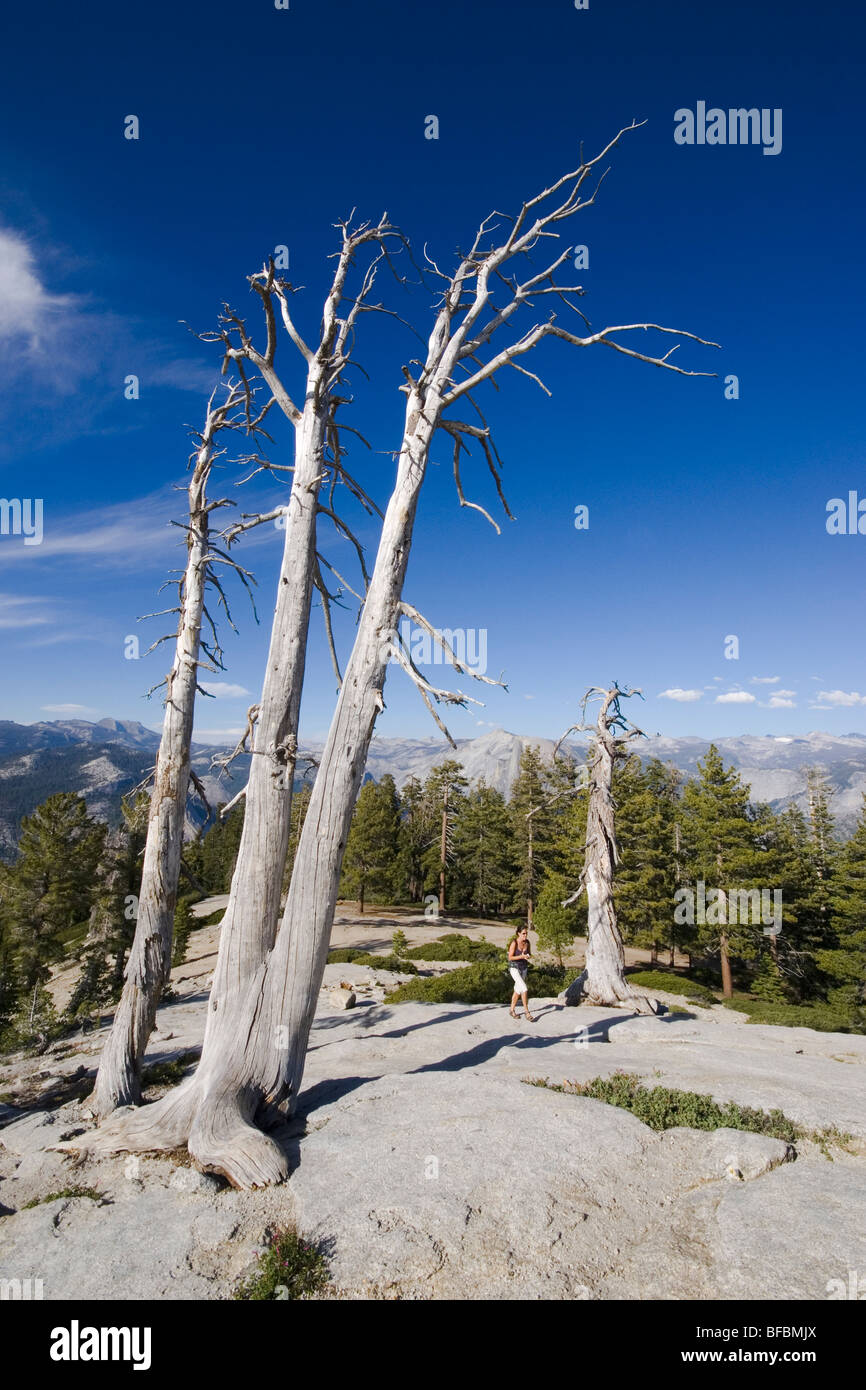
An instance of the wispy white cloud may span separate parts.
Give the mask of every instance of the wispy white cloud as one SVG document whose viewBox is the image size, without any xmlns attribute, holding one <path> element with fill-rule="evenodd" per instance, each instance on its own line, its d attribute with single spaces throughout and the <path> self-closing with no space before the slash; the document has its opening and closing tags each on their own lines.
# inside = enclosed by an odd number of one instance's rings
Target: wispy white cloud
<svg viewBox="0 0 866 1390">
<path fill-rule="evenodd" d="M 51 285 L 53 264 L 66 276 L 71 262 L 79 273 L 90 268 L 72 248 L 61 247 L 49 233 L 37 237 L 8 226 L 0 227 L 0 361 L 7 390 L 2 411 L 4 452 L 16 451 L 23 441 L 29 450 L 95 432 L 123 432 L 139 428 L 135 402 L 123 402 L 124 379 L 132 373 L 139 378 L 142 401 L 149 392 L 170 390 L 195 393 L 204 399 L 219 379 L 219 356 L 179 328 L 168 342 L 162 329 L 139 319 L 121 317 L 91 295 L 59 293 Z M 38 400 L 40 428 L 34 437 L 28 408 L 32 399 Z M 130 406 L 122 417 L 113 409 L 117 403 Z M 114 393 L 106 388 L 106 382 L 114 384 Z"/>
<path fill-rule="evenodd" d="M 0 558 L 9 562 L 39 564 L 47 560 L 81 558 L 89 563 L 119 560 L 125 568 L 129 558 L 147 556 L 157 568 L 162 566 L 167 552 L 183 545 L 183 533 L 169 523 L 178 514 L 178 496 L 173 490 L 166 488 L 148 496 L 60 517 L 53 516 L 49 499 L 46 504 L 44 514 L 44 533 L 41 545 L 26 548 L 22 546 L 4 548 Z"/>
<path fill-rule="evenodd" d="M 53 614 L 45 611 L 44 605 L 50 601 L 34 596 L 15 595 L 0 593 L 0 629 L 20 629 L 46 625 L 52 621 Z"/>
<path fill-rule="evenodd" d="M 840 690 L 822 691 L 817 692 L 816 699 L 822 703 L 820 707 L 852 707 L 866 704 L 866 696 L 855 691 L 847 692 Z"/>
<path fill-rule="evenodd" d="M 86 717 L 99 713 L 95 708 L 76 703 L 63 703 L 59 704 L 50 704 L 41 706 L 41 711 L 67 717 Z"/>
<path fill-rule="evenodd" d="M 51 294 L 40 280 L 33 248 L 22 235 L 7 228 L 0 227 L 0 341 L 9 344 L 15 343 L 37 353 L 55 331 L 63 315 L 72 310 L 75 301 L 71 297 Z"/>
<path fill-rule="evenodd" d="M 774 693 L 764 707 L 772 709 L 783 708 L 796 708 L 796 702 L 791 696 L 783 692 Z"/>
<path fill-rule="evenodd" d="M 758 684 L 775 684 L 779 682 L 780 678 L 777 674 L 776 676 L 762 677 L 757 677 L 753 676 L 751 679 L 751 683 Z"/>
<path fill-rule="evenodd" d="M 216 682 L 200 681 L 201 686 L 212 697 L 218 699 L 234 699 L 248 696 L 252 693 L 244 687 L 240 685 L 223 682 Z"/>
<path fill-rule="evenodd" d="M 660 692 L 658 699 L 669 699 L 674 701 L 683 703 L 696 701 L 701 699 L 703 694 L 702 690 L 692 689 L 671 688 Z"/>
<path fill-rule="evenodd" d="M 722 693 L 716 696 L 715 703 L 730 704 L 748 704 L 756 702 L 756 698 L 752 693 L 745 691 L 739 690 Z"/>
</svg>

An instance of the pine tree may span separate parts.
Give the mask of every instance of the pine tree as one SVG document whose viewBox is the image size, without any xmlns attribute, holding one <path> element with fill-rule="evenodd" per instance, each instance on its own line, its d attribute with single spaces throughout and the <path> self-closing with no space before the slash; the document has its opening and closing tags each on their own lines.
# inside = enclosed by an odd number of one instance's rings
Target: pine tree
<svg viewBox="0 0 866 1390">
<path fill-rule="evenodd" d="M 192 904 L 196 899 L 194 895 L 185 895 L 178 897 L 175 908 L 173 927 L 172 966 L 182 965 L 186 959 L 190 936 L 195 926 L 195 919 L 191 911 Z"/>
<path fill-rule="evenodd" d="M 98 1014 L 103 1006 L 119 998 L 123 985 L 125 961 L 134 936 L 142 872 L 142 858 L 146 839 L 150 798 L 146 792 L 141 792 L 131 801 L 126 798 L 122 801 L 121 825 L 107 833 L 96 875 L 87 932 L 81 950 L 81 973 L 66 1009 L 68 1020 L 85 1022 Z"/>
<path fill-rule="evenodd" d="M 452 897 L 459 903 L 485 914 L 501 913 L 509 902 L 513 872 L 510 839 L 510 820 L 505 801 L 500 793 L 487 785 L 482 779 L 466 798 L 455 824 L 453 837 L 454 869 L 452 876 Z"/>
<path fill-rule="evenodd" d="M 709 890 L 704 922 L 695 924 L 698 943 L 705 950 L 720 953 L 723 995 L 732 997 L 731 956 L 753 959 L 757 952 L 756 939 L 762 928 L 729 922 L 728 890 L 752 888 L 759 871 L 753 822 L 747 789 L 733 767 L 726 768 L 716 746 L 711 744 L 703 761 L 698 761 L 698 777 L 687 782 L 683 797 L 683 826 L 687 865 L 685 879 L 694 886 L 701 883 Z M 676 912 L 675 919 L 681 922 L 683 914 Z"/>
<path fill-rule="evenodd" d="M 70 928 L 82 925 L 88 918 L 97 868 L 102 854 L 107 829 L 90 818 L 83 798 L 70 793 L 60 793 L 49 798 L 32 815 L 23 819 L 17 859 L 10 876 L 9 912 L 24 993 L 48 980 L 51 966 L 64 954 L 64 936 Z"/>
<path fill-rule="evenodd" d="M 399 874 L 402 890 L 411 902 L 419 902 L 424 893 L 429 853 L 435 840 L 439 818 L 420 780 L 414 777 L 405 782 L 401 795 L 401 844 L 399 860 Z"/>
<path fill-rule="evenodd" d="M 15 952 L 15 937 L 13 924 L 8 910 L 11 888 L 11 870 L 0 861 L 0 1042 L 5 1042 L 13 1020 L 19 1009 L 22 990 L 22 983 Z"/>
<path fill-rule="evenodd" d="M 562 907 L 563 902 L 570 896 L 568 878 L 561 872 L 553 872 L 545 876 L 539 892 L 533 920 L 540 948 L 555 953 L 559 967 L 563 967 L 563 953 L 569 949 L 582 924 L 582 916 L 576 905 Z"/>
<path fill-rule="evenodd" d="M 378 783 L 371 781 L 362 786 L 355 808 L 343 862 L 341 896 L 358 898 L 360 914 L 363 914 L 367 895 L 387 900 L 394 894 L 400 842 L 400 804 L 393 777 L 388 773 Z"/>
<path fill-rule="evenodd" d="M 537 747 L 527 747 L 522 751 L 517 776 L 512 786 L 509 807 L 512 830 L 512 852 L 516 867 L 513 878 L 513 906 L 515 911 L 526 915 L 527 925 L 532 926 L 535 906 L 545 873 L 554 872 L 558 867 L 556 829 L 565 809 L 564 793 L 572 787 L 572 769 L 568 766 L 546 762 Z"/>
<path fill-rule="evenodd" d="M 838 857 L 838 871 L 834 877 L 834 890 L 832 900 L 832 927 L 828 944 L 816 951 L 817 963 L 825 978 L 827 1001 L 850 1019 L 851 1028 L 866 1032 L 866 795 L 863 804 L 854 835 L 843 847 Z"/>
<path fill-rule="evenodd" d="M 282 893 L 287 893 L 294 865 L 300 835 L 309 805 L 312 788 L 311 784 L 306 781 L 294 791 L 290 816 L 290 825 L 287 855 L 283 878 Z"/>
<path fill-rule="evenodd" d="M 820 769 L 810 769 L 807 774 L 809 863 L 810 867 L 810 887 L 803 905 L 804 917 L 808 920 L 810 936 L 816 948 L 829 942 L 833 935 L 832 906 L 836 894 L 835 876 L 839 855 L 839 845 L 836 838 L 834 822 L 830 810 L 830 789 L 825 775 Z"/>
<path fill-rule="evenodd" d="M 425 797 L 438 818 L 438 842 L 434 841 L 424 856 L 423 863 L 428 875 L 434 868 L 438 881 L 439 911 L 444 913 L 446 906 L 448 872 L 453 859 L 454 848 L 453 844 L 454 822 L 461 810 L 465 791 L 469 784 L 463 773 L 463 765 L 454 760 L 447 760 L 432 769 L 424 785 Z"/>
<path fill-rule="evenodd" d="M 616 873 L 614 893 L 618 920 L 624 939 L 640 946 L 650 947 L 654 960 L 663 945 L 674 946 L 674 894 L 676 887 L 676 864 L 675 831 L 678 775 L 655 758 L 644 767 L 638 757 L 634 755 L 614 768 L 613 785 L 620 861 Z"/>
</svg>

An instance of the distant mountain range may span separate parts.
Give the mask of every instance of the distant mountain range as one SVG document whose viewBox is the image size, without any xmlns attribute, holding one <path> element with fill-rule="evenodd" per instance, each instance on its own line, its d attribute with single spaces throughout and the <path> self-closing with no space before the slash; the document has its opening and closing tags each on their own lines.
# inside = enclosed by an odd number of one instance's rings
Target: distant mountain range
<svg viewBox="0 0 866 1390">
<path fill-rule="evenodd" d="M 72 790 L 84 796 L 92 814 L 114 823 L 118 818 L 121 797 L 141 782 L 152 768 L 160 736 L 139 722 L 106 718 L 96 723 L 80 720 L 61 720 L 24 725 L 0 720 L 0 859 L 13 859 L 22 817 L 55 792 Z M 840 833 L 849 834 L 855 826 L 866 788 L 866 734 L 837 736 L 815 732 L 802 737 L 746 736 L 719 739 L 651 737 L 640 744 L 640 755 L 671 762 L 687 776 L 694 775 L 697 763 L 714 741 L 726 762 L 734 764 L 751 789 L 752 800 L 766 802 L 777 809 L 792 801 L 806 809 L 806 771 L 813 766 L 824 770 L 832 789 L 832 807 Z M 365 774 L 377 780 L 390 772 L 401 787 L 412 775 L 422 779 L 445 756 L 459 759 L 471 783 L 483 779 L 506 795 L 513 783 L 524 747 L 538 747 L 545 756 L 552 755 L 555 740 L 517 735 L 496 728 L 474 739 L 459 740 L 456 754 L 440 739 L 373 738 Z M 230 800 L 243 787 L 248 773 L 249 754 L 237 757 L 228 776 L 212 768 L 213 757 L 231 751 L 195 744 L 192 763 L 213 808 Z M 190 834 L 208 818 L 198 796 L 190 796 L 187 824 Z M 308 744 L 304 750 L 315 757 L 322 747 Z"/>
</svg>

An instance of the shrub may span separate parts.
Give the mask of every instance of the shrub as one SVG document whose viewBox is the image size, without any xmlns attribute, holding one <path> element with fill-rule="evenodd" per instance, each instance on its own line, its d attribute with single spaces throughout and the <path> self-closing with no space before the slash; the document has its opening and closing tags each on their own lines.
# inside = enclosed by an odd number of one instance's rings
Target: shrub
<svg viewBox="0 0 866 1390">
<path fill-rule="evenodd" d="M 194 918 L 190 910 L 193 903 L 198 900 L 198 894 L 180 896 L 177 900 L 174 915 L 172 958 L 172 966 L 177 966 L 185 962 L 190 935 L 193 930 L 201 925 L 200 921 Z"/>
<path fill-rule="evenodd" d="M 290 1227 L 278 1231 L 272 1236 L 266 1247 L 258 1256 L 258 1266 L 253 1275 L 235 1291 L 234 1298 L 238 1300 L 296 1300 L 310 1297 L 321 1291 L 328 1283 L 327 1266 L 323 1252 L 314 1245 L 302 1239 L 294 1228 Z"/>
<path fill-rule="evenodd" d="M 730 1128 L 767 1135 L 791 1143 L 805 1134 L 778 1108 L 767 1112 L 729 1102 L 720 1106 L 708 1095 L 658 1086 L 650 1089 L 644 1086 L 636 1075 L 618 1071 L 608 1078 L 597 1077 L 585 1083 L 567 1081 L 560 1085 L 539 1078 L 528 1082 L 562 1093 L 590 1097 L 627 1110 L 655 1131 L 683 1126 L 699 1130 Z"/>
<path fill-rule="evenodd" d="M 700 1004 L 710 1005 L 717 1002 L 715 995 L 705 986 L 679 974 L 662 970 L 640 970 L 627 973 L 629 982 L 644 988 L 660 990 L 684 996 Z"/>
<path fill-rule="evenodd" d="M 370 968 L 415 975 L 419 972 L 414 963 L 400 958 L 394 954 L 386 956 L 366 955 L 362 958 L 356 958 L 355 963 L 362 963 Z"/>
<path fill-rule="evenodd" d="M 194 924 L 196 929 L 213 925 L 221 924 L 225 913 L 225 908 L 220 908 L 203 917 L 199 916 L 194 919 Z M 194 902 L 200 900 L 200 895 L 197 895 L 190 900 Z"/>
<path fill-rule="evenodd" d="M 411 1002 L 484 1004 L 489 1003 L 508 1004 L 513 994 L 513 982 L 510 975 L 500 963 L 483 960 L 434 978 L 416 979 L 402 985 L 387 995 L 387 1003 Z M 530 997 L 548 997 L 560 993 L 580 973 L 575 970 L 560 970 L 552 965 L 530 969 L 528 982 Z"/>
<path fill-rule="evenodd" d="M 46 1204 L 62 1198 L 87 1198 L 99 1204 L 103 1203 L 104 1195 L 92 1188 L 82 1187 L 70 1187 L 60 1191 L 48 1194 L 44 1196 L 35 1198 L 23 1205 L 22 1210 L 31 1209 L 41 1204 Z"/>
<path fill-rule="evenodd" d="M 365 963 L 369 958 L 370 953 L 359 949 L 351 948 L 339 948 L 329 951 L 327 959 L 327 963 L 352 963 L 356 961 Z"/>
<path fill-rule="evenodd" d="M 408 939 L 405 933 L 401 929 L 397 929 L 393 934 L 392 939 L 392 951 L 395 956 L 404 957 L 408 949 Z"/>
<path fill-rule="evenodd" d="M 144 1068 L 142 1072 L 141 1083 L 143 1088 L 177 1083 L 182 1080 L 185 1073 L 192 1064 L 198 1061 L 201 1052 L 196 1050 L 183 1053 L 176 1059 L 155 1063 Z"/>
<path fill-rule="evenodd" d="M 484 939 L 474 939 L 458 933 L 450 933 L 434 941 L 407 950 L 406 955 L 408 959 L 431 961 L 462 961 L 477 962 L 505 960 L 505 951 Z"/>
<path fill-rule="evenodd" d="M 726 1006 L 749 1014 L 749 1023 L 793 1027 L 804 1027 L 820 1031 L 848 1033 L 861 1031 L 851 1020 L 850 1015 L 822 1002 L 811 1004 L 787 1004 L 753 997 L 749 995 L 735 994 L 733 998 L 722 1001 Z"/>
</svg>

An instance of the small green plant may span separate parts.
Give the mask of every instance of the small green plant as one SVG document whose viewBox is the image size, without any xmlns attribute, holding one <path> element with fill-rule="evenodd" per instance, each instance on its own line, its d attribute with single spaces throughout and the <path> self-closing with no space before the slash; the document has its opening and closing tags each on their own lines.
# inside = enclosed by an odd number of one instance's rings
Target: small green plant
<svg viewBox="0 0 866 1390">
<path fill-rule="evenodd" d="M 374 969 L 380 969 L 409 974 L 417 974 L 417 967 L 410 962 L 393 954 L 386 956 L 374 955 L 367 951 L 354 948 L 337 948 L 328 953 L 327 964 L 357 964 L 367 966 Z"/>
<path fill-rule="evenodd" d="M 701 1130 L 729 1128 L 767 1135 L 790 1143 L 812 1134 L 801 1129 L 778 1109 L 767 1112 L 730 1102 L 720 1105 L 707 1095 L 659 1086 L 647 1089 L 634 1074 L 618 1071 L 608 1078 L 597 1077 L 585 1083 L 566 1081 L 562 1084 L 552 1083 L 545 1078 L 526 1079 L 528 1083 L 566 1094 L 589 1097 L 628 1110 L 655 1131 L 681 1126 Z"/>
<path fill-rule="evenodd" d="M 832 1161 L 831 1147 L 853 1153 L 854 1136 L 833 1126 L 811 1129 L 798 1125 L 777 1108 L 767 1112 L 730 1102 L 720 1105 L 707 1095 L 662 1087 L 646 1088 L 634 1074 L 618 1071 L 608 1078 L 597 1077 L 585 1083 L 566 1081 L 560 1084 L 543 1077 L 525 1077 L 521 1080 L 526 1084 L 568 1095 L 584 1096 L 627 1109 L 651 1128 L 658 1131 L 680 1126 L 702 1130 L 729 1128 L 766 1135 L 792 1144 L 808 1140 L 816 1144 L 825 1157 Z"/>
<path fill-rule="evenodd" d="M 709 1006 L 717 1002 L 715 995 L 707 987 L 673 971 L 657 970 L 628 971 L 627 977 L 630 983 L 638 986 L 643 989 L 660 990 L 684 996 L 696 1004 Z"/>
<path fill-rule="evenodd" d="M 44 1196 L 35 1198 L 23 1205 L 22 1210 L 32 1209 L 41 1204 L 46 1204 L 62 1198 L 85 1198 L 101 1204 L 104 1199 L 104 1194 L 92 1188 L 82 1187 L 69 1187 L 57 1192 L 51 1193 Z"/>
<path fill-rule="evenodd" d="M 483 960 L 434 978 L 420 978 L 405 983 L 387 995 L 387 1003 L 420 1002 L 434 1003 L 453 1002 L 472 1004 L 509 1004 L 514 988 L 512 979 L 501 963 Z M 549 965 L 530 968 L 529 976 L 529 993 L 532 998 L 545 998 L 555 996 L 565 989 L 579 973 L 576 969 L 568 970 Z"/>
<path fill-rule="evenodd" d="M 474 939 L 458 933 L 449 933 L 436 940 L 407 950 L 406 954 L 409 959 L 429 961 L 466 961 L 470 962 L 495 961 L 505 962 L 506 954 L 504 950 L 483 939 Z"/>
<path fill-rule="evenodd" d="M 737 993 L 732 998 L 721 1001 L 728 1007 L 749 1014 L 749 1024 L 763 1024 L 790 1027 L 805 1027 L 818 1031 L 848 1033 L 855 1033 L 863 1031 L 853 1023 L 848 1014 L 820 1001 L 812 1004 L 789 1004 L 755 997 L 751 995 Z"/>
<path fill-rule="evenodd" d="M 326 1261 L 323 1253 L 317 1246 L 303 1239 L 292 1226 L 274 1232 L 265 1248 L 257 1257 L 257 1268 L 248 1280 L 235 1291 L 234 1298 L 238 1300 L 297 1300 L 311 1297 L 325 1288 L 329 1281 Z"/>
<path fill-rule="evenodd" d="M 184 1074 L 191 1064 L 197 1061 L 200 1054 L 196 1051 L 189 1051 L 182 1054 L 177 1058 L 169 1061 L 156 1063 L 144 1068 L 142 1072 L 142 1087 L 148 1087 L 172 1084 L 176 1083 L 183 1079 Z"/>
<path fill-rule="evenodd" d="M 392 951 L 395 956 L 400 957 L 404 956 L 409 948 L 407 935 L 401 929 L 397 929 L 393 934 L 392 939 Z"/>
<path fill-rule="evenodd" d="M 378 956 L 370 955 L 364 959 L 363 963 L 371 968 L 414 975 L 418 973 L 418 968 L 413 962 L 399 958 L 396 954 L 385 956 Z"/>
</svg>

